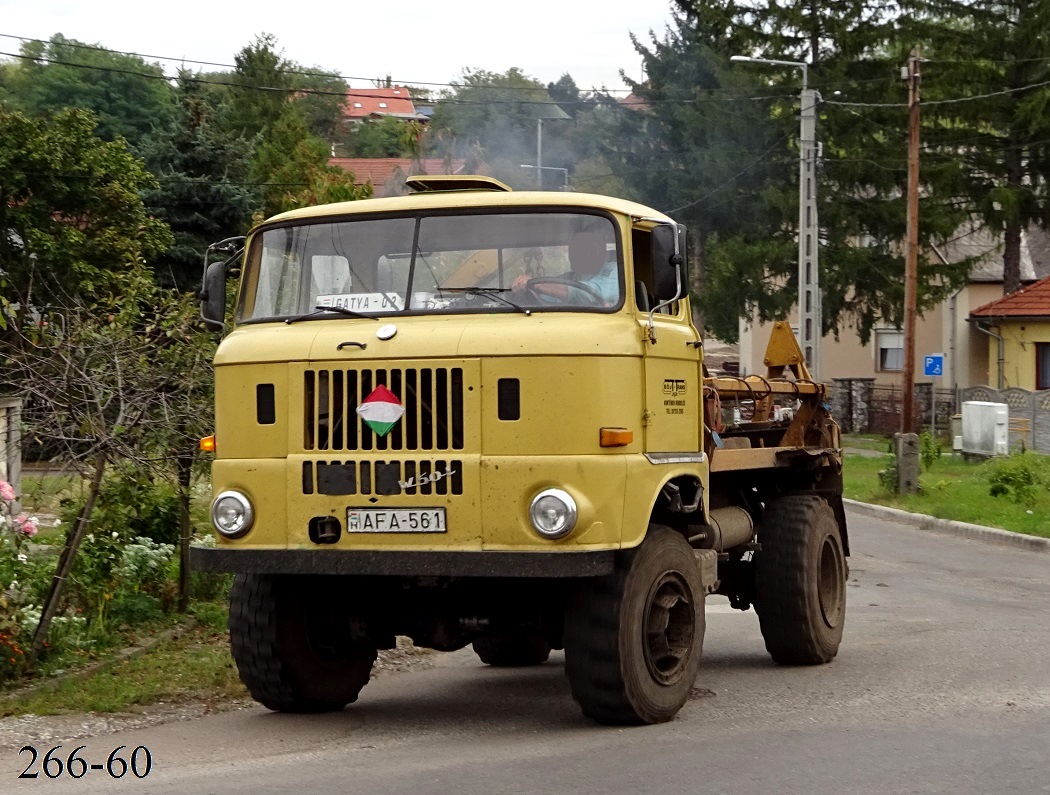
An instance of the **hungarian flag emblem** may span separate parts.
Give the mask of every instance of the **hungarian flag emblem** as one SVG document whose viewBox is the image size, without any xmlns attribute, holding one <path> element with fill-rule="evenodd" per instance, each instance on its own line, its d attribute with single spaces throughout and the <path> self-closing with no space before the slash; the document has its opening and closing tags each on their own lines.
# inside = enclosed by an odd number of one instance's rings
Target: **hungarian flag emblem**
<svg viewBox="0 0 1050 795">
<path fill-rule="evenodd" d="M 356 410 L 368 427 L 379 436 L 385 436 L 397 423 L 402 417 L 406 410 L 397 397 L 383 385 L 378 385 L 369 395 Z"/>
</svg>

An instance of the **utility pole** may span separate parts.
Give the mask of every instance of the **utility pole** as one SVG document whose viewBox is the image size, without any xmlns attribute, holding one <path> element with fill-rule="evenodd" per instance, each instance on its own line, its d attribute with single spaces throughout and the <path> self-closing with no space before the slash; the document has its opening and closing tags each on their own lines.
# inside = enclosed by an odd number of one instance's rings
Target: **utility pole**
<svg viewBox="0 0 1050 795">
<path fill-rule="evenodd" d="M 798 262 L 799 272 L 799 338 L 811 379 L 819 380 L 820 362 L 820 346 L 822 335 L 822 306 L 819 273 L 819 230 L 817 214 L 816 175 L 817 148 L 816 137 L 816 118 L 817 92 L 806 87 L 805 82 L 801 95 L 799 216 Z"/>
<path fill-rule="evenodd" d="M 542 178 L 543 163 L 542 160 L 542 140 L 543 118 L 537 118 L 537 155 L 536 178 L 536 186 L 538 190 L 542 190 L 543 183 Z"/>
<path fill-rule="evenodd" d="M 817 212 L 816 164 L 819 151 L 816 140 L 816 108 L 819 95 L 817 91 L 808 88 L 808 63 L 735 55 L 730 57 L 730 61 L 760 63 L 800 68 L 802 72 L 802 89 L 800 97 L 800 136 L 799 219 L 798 242 L 798 341 L 811 377 L 819 381 L 820 359 L 820 344 L 822 336 L 822 297 L 819 275 L 819 230 Z"/>
<path fill-rule="evenodd" d="M 909 90 L 909 125 L 907 203 L 907 227 L 904 312 L 904 345 L 902 369 L 902 433 L 914 433 L 914 389 L 915 333 L 917 294 L 919 157 L 919 120 L 921 69 L 919 52 L 917 48 L 911 51 L 906 72 Z"/>
</svg>

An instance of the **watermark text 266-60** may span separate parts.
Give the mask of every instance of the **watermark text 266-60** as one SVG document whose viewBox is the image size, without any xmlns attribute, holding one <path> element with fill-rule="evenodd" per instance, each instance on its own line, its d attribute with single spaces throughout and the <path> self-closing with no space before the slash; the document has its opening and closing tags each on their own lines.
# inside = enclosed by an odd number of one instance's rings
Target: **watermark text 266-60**
<svg viewBox="0 0 1050 795">
<path fill-rule="evenodd" d="M 104 761 L 91 761 L 86 751 L 87 745 L 78 746 L 67 755 L 61 753 L 62 745 L 56 746 L 43 753 L 34 746 L 26 745 L 19 750 L 19 756 L 28 755 L 28 764 L 17 778 L 38 779 L 42 772 L 45 778 L 55 779 L 65 775 L 75 779 L 79 779 L 90 773 L 95 772 L 118 779 L 122 778 L 129 773 L 135 777 L 142 779 L 149 775 L 152 769 L 152 755 L 148 748 L 140 745 L 129 751 L 126 745 L 120 746 L 110 752 Z"/>
</svg>

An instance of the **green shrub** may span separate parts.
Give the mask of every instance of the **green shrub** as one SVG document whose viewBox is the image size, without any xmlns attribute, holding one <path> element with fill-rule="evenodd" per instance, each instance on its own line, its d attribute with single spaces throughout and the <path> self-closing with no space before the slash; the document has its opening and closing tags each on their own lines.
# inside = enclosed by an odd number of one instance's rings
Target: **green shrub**
<svg viewBox="0 0 1050 795">
<path fill-rule="evenodd" d="M 936 460 L 940 458 L 942 454 L 942 447 L 940 442 L 929 429 L 924 429 L 920 435 L 920 458 L 924 470 L 928 471 Z"/>
<path fill-rule="evenodd" d="M 133 627 L 157 621 L 164 617 L 164 610 L 160 598 L 141 592 L 121 592 L 114 597 L 109 608 L 109 620 L 112 626 L 127 625 Z"/>
<path fill-rule="evenodd" d="M 199 602 L 194 604 L 192 612 L 199 623 L 214 632 L 221 633 L 226 631 L 229 612 L 227 605 L 214 602 Z"/>
<path fill-rule="evenodd" d="M 887 492 L 896 492 L 898 488 L 898 473 L 896 456 L 892 454 L 885 459 L 885 468 L 878 471 L 877 475 L 880 486 Z"/>
<path fill-rule="evenodd" d="M 137 537 L 144 537 L 158 543 L 178 545 L 178 501 L 173 486 L 163 482 L 155 482 L 141 472 L 124 467 L 115 469 L 104 481 L 92 514 L 92 527 L 110 533 L 115 531 L 128 540 Z M 63 504 L 62 517 L 68 527 L 72 527 L 82 506 L 82 501 L 67 501 Z"/>
<path fill-rule="evenodd" d="M 990 482 L 989 492 L 992 497 L 1009 496 L 1016 503 L 1030 505 L 1034 503 L 1038 490 L 1045 487 L 1048 481 L 1045 460 L 1040 456 L 1030 453 L 1021 454 L 993 459 L 985 464 L 985 477 Z"/>
</svg>

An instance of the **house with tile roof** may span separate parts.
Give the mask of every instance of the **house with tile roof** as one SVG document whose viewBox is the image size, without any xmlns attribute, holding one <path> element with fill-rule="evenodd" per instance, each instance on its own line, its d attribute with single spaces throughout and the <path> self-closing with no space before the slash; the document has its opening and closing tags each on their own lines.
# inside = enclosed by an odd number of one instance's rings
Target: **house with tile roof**
<svg viewBox="0 0 1050 795">
<path fill-rule="evenodd" d="M 926 311 L 916 322 L 915 382 L 952 390 L 979 385 L 997 385 L 1000 373 L 997 367 L 996 340 L 988 334 L 989 324 L 971 322 L 971 314 L 1003 297 L 1003 243 L 984 229 L 961 229 L 950 244 L 940 248 L 940 253 L 951 263 L 970 258 L 972 264 L 968 282 L 953 295 Z M 868 342 L 863 345 L 854 330 L 847 326 L 839 329 L 839 335 L 826 335 L 821 341 L 819 378 L 829 384 L 835 379 L 872 379 L 876 386 L 900 386 L 903 368 L 904 344 L 903 330 L 886 323 L 875 328 Z M 765 374 L 763 358 L 772 323 L 762 323 L 754 316 L 740 321 L 740 372 Z M 1021 280 L 1029 286 L 1041 277 L 1050 276 L 1050 240 L 1044 232 L 1034 228 L 1025 232 L 1022 238 Z M 941 377 L 924 376 L 923 357 L 935 353 L 944 354 L 944 371 Z M 1004 386 L 1024 386 L 1033 375 L 1022 383 L 1017 380 L 1025 368 L 1002 369 Z"/>
<path fill-rule="evenodd" d="M 406 120 L 425 122 L 429 117 L 417 110 L 407 88 L 399 86 L 381 88 L 361 89 L 354 88 L 348 89 L 346 99 L 343 105 L 343 118 L 350 123 L 359 123 L 369 119 L 377 119 L 388 116 Z"/>
<path fill-rule="evenodd" d="M 1000 389 L 1018 387 L 1029 390 L 1050 389 L 1050 276 L 976 308 L 970 312 L 969 322 L 987 338 L 989 370 L 988 385 Z"/>
</svg>

